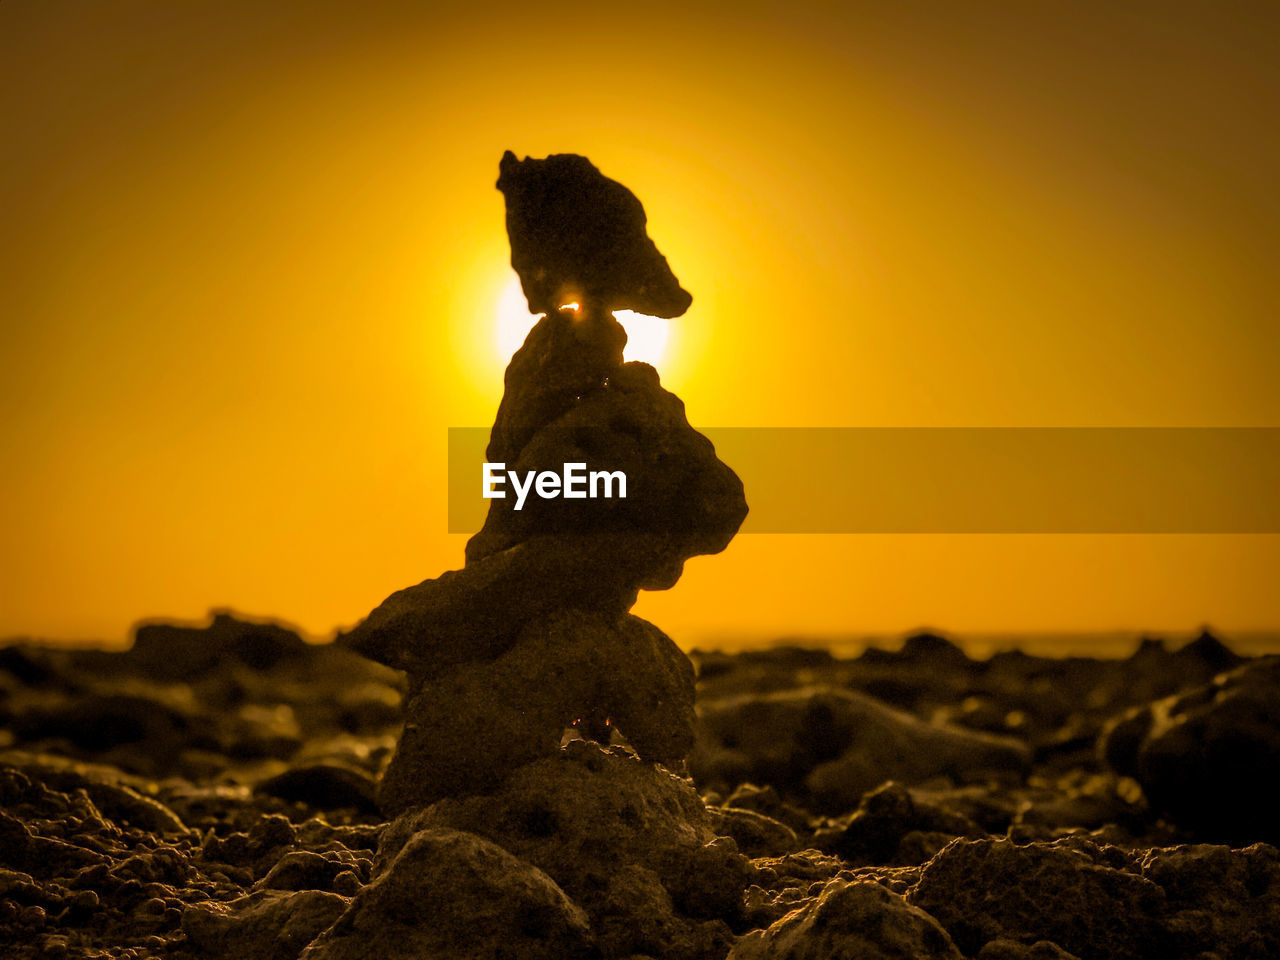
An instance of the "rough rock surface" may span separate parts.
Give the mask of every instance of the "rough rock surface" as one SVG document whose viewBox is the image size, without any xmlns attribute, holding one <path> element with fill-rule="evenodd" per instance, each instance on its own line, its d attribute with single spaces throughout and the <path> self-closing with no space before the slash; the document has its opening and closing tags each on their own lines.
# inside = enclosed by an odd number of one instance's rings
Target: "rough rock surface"
<svg viewBox="0 0 1280 960">
<path fill-rule="evenodd" d="M 1139 874 L 1122 851 L 1073 839 L 1044 845 L 1020 846 L 1008 840 L 955 841 L 926 864 L 918 881 L 908 894 L 908 901 L 936 917 L 966 954 L 977 953 L 987 942 L 1002 938 L 1031 942 L 1049 940 L 1085 960 L 1108 958 L 1120 960 L 1169 955 L 1169 938 L 1160 920 L 1166 909 L 1164 889 Z"/>
<path fill-rule="evenodd" d="M 676 317 L 688 310 L 692 297 L 680 287 L 669 266 L 645 231 L 646 217 L 640 201 L 625 186 L 603 176 L 585 157 L 568 154 L 519 160 L 508 150 L 501 159 L 498 186 L 506 200 L 506 223 L 512 251 L 512 264 L 519 276 L 532 313 L 551 313 L 567 302 L 594 298 L 608 310 L 628 309 L 658 317 Z"/>
<path fill-rule="evenodd" d="M 476 835 L 448 830 L 424 829 L 412 834 L 377 878 L 362 889 L 338 922 L 302 953 L 302 960 L 417 960 L 424 957 L 473 957 L 497 960 L 585 960 L 592 955 L 592 943 L 585 915 L 544 872 Z"/>
<path fill-rule="evenodd" d="M 692 958 L 714 955 L 718 945 L 727 950 L 731 926 L 740 923 L 742 892 L 754 871 L 732 841 L 717 837 L 703 803 L 690 784 L 616 747 L 607 750 L 586 741 L 573 740 L 555 756 L 522 766 L 494 794 L 443 800 L 426 809 L 408 813 L 388 829 L 379 858 L 393 857 L 397 842 L 425 828 L 459 829 L 483 836 L 548 874 L 587 914 L 604 955 L 626 957 L 635 953 Z"/>
<path fill-rule="evenodd" d="M 923 863 L 958 836 L 974 839 L 985 836 L 985 832 L 972 820 L 947 808 L 918 799 L 900 784 L 891 781 L 863 795 L 853 815 L 841 818 L 815 832 L 812 843 L 818 848 L 838 855 L 845 861 L 856 866 L 869 864 L 906 865 Z"/>
<path fill-rule="evenodd" d="M 251 894 L 227 904 L 212 903 L 188 907 L 182 917 L 182 928 L 191 947 L 198 953 L 223 960 L 292 960 L 318 935 L 332 925 L 348 906 L 348 901 L 339 895 L 313 890 L 290 892 L 271 890 Z"/>
<path fill-rule="evenodd" d="M 961 960 L 961 955 L 945 930 L 931 916 L 875 882 L 853 882 L 834 880 L 814 899 L 762 931 L 751 932 L 736 943 L 727 960 L 857 960 L 874 957 L 878 960 Z"/>
<path fill-rule="evenodd" d="M 705 780 L 691 784 L 627 753 L 576 740 L 521 768 L 489 794 L 450 799 L 387 823 L 350 789 L 344 772 L 359 771 L 363 787 L 385 767 L 399 722 L 397 680 L 391 671 L 333 646 L 310 645 L 260 671 L 233 655 L 219 656 L 181 681 L 154 680 L 147 655 L 15 646 L 0 651 L 0 835 L 0 939 L 5 957 L 203 960 L 250 948 L 258 956 L 289 952 L 339 908 L 354 923 L 351 904 L 420 830 L 466 832 L 507 851 L 500 875 L 543 872 L 585 919 L 590 947 L 603 960 L 670 957 L 722 960 L 734 944 L 759 950 L 764 932 L 793 912 L 810 917 L 825 890 L 872 882 L 928 911 L 968 956 L 990 960 L 1064 960 L 1134 955 L 1160 960 L 1267 960 L 1280 954 L 1280 852 L 1263 842 L 1240 848 L 1207 844 L 1145 803 L 1137 783 L 1101 769 L 1095 743 L 1078 740 L 1150 693 L 1175 690 L 1179 672 L 1199 683 L 1220 659 L 1206 643 L 1186 654 L 1150 642 L 1124 660 L 1056 660 L 1009 654 L 974 662 L 937 643 L 848 659 L 794 649 L 700 657 L 699 692 L 710 700 L 823 685 L 879 691 L 922 722 L 939 717 L 1024 739 L 1032 748 L 1031 771 L 960 782 L 942 774 L 919 784 L 879 784 L 839 811 L 813 811 L 804 783 L 780 777 L 722 787 Z M 55 735 L 35 720 L 55 704 L 122 692 L 176 711 L 187 723 L 148 728 L 150 740 L 94 746 Z M 507 936 L 517 957 L 545 949 L 536 927 Z M 502 882 L 499 874 L 475 878 L 476 896 Z M 455 922 L 432 908 L 442 938 Z M 157 778 L 154 756 L 178 758 Z M 963 706 L 972 696 L 983 699 L 983 717 Z M 1016 722 L 998 726 L 992 719 L 1019 712 Z M 874 912 L 859 932 L 874 938 Z M 823 935 L 820 923 L 796 943 Z M 443 871 L 455 855 L 442 846 Z M 458 854 L 455 863 L 489 863 Z"/>
<path fill-rule="evenodd" d="M 741 482 L 716 456 L 712 443 L 689 425 L 680 398 L 662 388 L 655 369 L 637 361 L 616 366 L 607 372 L 607 383 L 590 393 L 584 391 L 552 418 L 537 420 L 537 430 L 524 439 L 519 425 L 510 423 L 507 417 L 527 412 L 530 404 L 504 402 L 495 424 L 493 447 L 487 456 L 521 473 L 546 470 L 559 473 L 566 462 L 583 462 L 592 470 L 624 472 L 627 485 L 626 497 L 540 500 L 531 496 L 517 512 L 514 497 L 493 500 L 483 529 L 467 545 L 469 563 L 540 535 L 578 535 L 625 532 L 636 547 L 651 537 L 664 550 L 659 561 L 632 588 L 674 585 L 684 560 L 695 555 L 717 553 L 725 548 L 747 514 Z M 507 381 L 507 397 L 518 396 L 526 379 L 513 371 L 522 358 L 518 353 Z M 545 318 L 540 324 L 565 322 L 560 318 Z M 626 558 L 618 556 L 607 558 L 612 566 Z"/>
<path fill-rule="evenodd" d="M 579 721 L 609 722 L 599 737 L 607 742 L 609 729 L 616 727 L 641 757 L 659 763 L 679 765 L 693 744 L 694 678 L 690 661 L 658 628 L 636 617 L 568 610 L 528 624 L 516 644 L 496 661 L 462 666 L 436 682 L 421 684 L 407 705 L 410 718 L 381 786 L 380 804 L 392 816 L 414 805 L 491 789 L 522 765 L 557 752 L 564 729 Z M 476 735 L 483 730 L 497 731 L 498 737 Z"/>
<path fill-rule="evenodd" d="M 1185 955 L 1210 954 L 1254 960 L 1280 956 L 1280 851 L 1264 843 L 1237 850 L 1218 845 L 1189 845 L 1148 851 L 1141 863 L 1142 875 L 1165 889 L 1169 909 L 1164 925 Z"/>
<path fill-rule="evenodd" d="M 1273 657 L 1220 674 L 1212 683 L 1129 712 L 1110 725 L 1100 745 L 1107 762 L 1119 772 L 1136 778 L 1154 807 L 1202 836 L 1239 844 L 1259 839 L 1280 840 L 1280 825 L 1273 796 L 1256 785 L 1280 782 L 1280 657 Z"/>
</svg>

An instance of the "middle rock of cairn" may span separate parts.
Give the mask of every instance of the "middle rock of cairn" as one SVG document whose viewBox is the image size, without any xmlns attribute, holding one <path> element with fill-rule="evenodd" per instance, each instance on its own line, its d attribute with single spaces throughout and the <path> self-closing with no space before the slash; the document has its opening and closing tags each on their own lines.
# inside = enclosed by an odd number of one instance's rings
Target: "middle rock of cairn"
<svg viewBox="0 0 1280 960">
<path fill-rule="evenodd" d="M 379 789 L 384 814 L 491 790 L 524 765 L 557 752 L 567 726 L 606 745 L 616 730 L 641 758 L 678 769 L 693 745 L 694 675 L 690 660 L 657 627 L 628 613 L 640 590 L 674 586 L 688 557 L 723 551 L 747 515 L 742 483 L 687 420 L 680 399 L 664 389 L 651 365 L 621 359 L 627 335 L 611 312 L 621 308 L 664 317 L 680 316 L 691 301 L 646 233 L 642 204 L 626 187 L 601 175 L 586 158 L 567 154 L 521 161 L 508 151 L 501 160 L 498 187 L 505 195 L 512 260 L 532 311 L 544 313 L 506 369 L 504 392 L 485 457 L 516 471 L 561 471 L 566 462 L 586 462 L 588 470 L 624 471 L 627 498 L 527 500 L 517 513 L 513 497 L 492 500 L 485 526 L 467 543 L 465 567 L 393 594 L 343 639 L 358 652 L 409 674 L 405 729 Z"/>
</svg>

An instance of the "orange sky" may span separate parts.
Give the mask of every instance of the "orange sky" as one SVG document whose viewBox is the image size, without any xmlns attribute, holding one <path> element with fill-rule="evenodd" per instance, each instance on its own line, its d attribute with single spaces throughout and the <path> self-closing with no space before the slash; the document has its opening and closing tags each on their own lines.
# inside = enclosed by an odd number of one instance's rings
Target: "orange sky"
<svg viewBox="0 0 1280 960">
<path fill-rule="evenodd" d="M 652 235 L 695 301 L 672 327 L 661 374 L 702 426 L 1280 426 L 1275 310 L 1280 158 L 1280 16 L 1275 5 L 936 3 L 554 5 L 116 0 L 0 5 L 0 633 L 117 639 L 141 616 L 198 617 L 215 604 L 289 619 L 318 634 L 357 620 L 392 590 L 460 565 L 464 537 L 445 534 L 445 429 L 489 423 L 502 388 L 495 311 L 510 274 L 496 170 L 501 153 L 582 152 L 644 200 Z M 694 560 L 673 592 L 643 597 L 639 609 L 685 645 L 717 637 L 898 631 L 927 622 L 954 631 L 1263 628 L 1280 625 L 1280 536 L 770 536 L 742 536 L 721 556 Z"/>
</svg>

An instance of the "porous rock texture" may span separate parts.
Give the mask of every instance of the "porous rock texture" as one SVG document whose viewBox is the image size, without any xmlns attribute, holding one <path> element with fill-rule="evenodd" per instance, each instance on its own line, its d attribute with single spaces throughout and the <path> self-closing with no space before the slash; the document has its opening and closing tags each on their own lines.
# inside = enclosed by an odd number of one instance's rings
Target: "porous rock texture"
<svg viewBox="0 0 1280 960">
<path fill-rule="evenodd" d="M 1128 660 L 1051 659 L 1009 654 L 972 662 L 933 642 L 845 659 L 801 649 L 696 656 L 700 697 L 708 702 L 815 686 L 879 692 L 922 724 L 936 717 L 1021 739 L 1031 750 L 1030 770 L 939 775 L 919 783 L 880 783 L 842 811 L 814 810 L 806 784 L 786 775 L 728 785 L 684 779 L 626 749 L 576 739 L 518 768 L 492 789 L 412 808 L 390 822 L 368 804 L 368 791 L 395 743 L 403 677 L 338 646 L 299 643 L 294 654 L 258 671 L 234 654 L 242 628 L 220 627 L 186 636 L 212 648 L 180 682 L 151 676 L 152 652 L 71 650 L 27 644 L 0 649 L 0 882 L 0 952 L 17 960 L 211 960 L 228 956 L 293 957 L 314 933 L 312 953 L 380 956 L 539 957 L 724 959 L 731 949 L 801 956 L 880 956 L 910 939 L 904 904 L 928 913 L 963 955 L 980 960 L 1062 960 L 1140 956 L 1156 960 L 1269 960 L 1280 955 L 1280 852 L 1265 842 L 1233 847 L 1212 843 L 1148 805 L 1138 784 L 1101 767 L 1094 731 L 1151 692 L 1176 691 L 1180 674 L 1197 686 L 1222 658 L 1206 643 L 1187 653 L 1147 643 Z M 141 703 L 163 705 L 184 723 L 149 726 L 118 722 L 68 738 L 65 710 L 127 689 L 123 719 Z M 860 889 L 858 904 L 835 892 L 872 883 L 896 899 Z M 743 745 L 763 750 L 769 738 L 751 735 Z M 811 739 L 825 721 L 813 715 Z"/>
<path fill-rule="evenodd" d="M 564 729 L 585 718 L 607 719 L 626 732 L 630 744 L 642 756 L 659 763 L 679 766 L 692 745 L 694 677 L 688 658 L 655 626 L 637 617 L 568 609 L 527 624 L 512 648 L 492 662 L 465 664 L 434 682 L 423 682 L 411 695 L 407 708 L 409 718 L 397 749 L 397 760 L 388 768 L 381 788 L 385 809 L 397 810 L 449 796 L 475 793 L 497 786 L 514 768 L 558 752 Z"/>
<path fill-rule="evenodd" d="M 1141 876 L 1123 851 L 1072 838 L 1045 845 L 1021 846 L 1007 839 L 955 841 L 930 860 L 906 899 L 938 919 L 965 953 L 974 954 L 988 942 L 1002 937 L 1026 941 L 1050 940 L 1083 959 L 1131 960 L 1168 953 L 1168 935 L 1160 920 L 1165 911 L 1165 890 Z"/>
<path fill-rule="evenodd" d="M 454 829 L 483 836 L 545 872 L 587 913 L 600 950 L 609 958 L 643 954 L 675 958 L 722 957 L 741 918 L 742 891 L 755 872 L 732 841 L 717 837 L 705 806 L 691 784 L 619 747 L 606 748 L 577 739 L 556 754 L 519 768 L 498 792 L 448 799 L 405 815 L 392 824 L 384 836 L 379 858 L 395 855 L 396 844 L 424 830 Z"/>
<path fill-rule="evenodd" d="M 360 890 L 343 917 L 301 954 L 301 960 L 417 960 L 424 957 L 479 957 L 514 960 L 582 960 L 592 957 L 592 941 L 584 914 L 545 873 L 475 834 L 441 829 L 421 829 L 408 838 L 373 881 Z"/>
</svg>

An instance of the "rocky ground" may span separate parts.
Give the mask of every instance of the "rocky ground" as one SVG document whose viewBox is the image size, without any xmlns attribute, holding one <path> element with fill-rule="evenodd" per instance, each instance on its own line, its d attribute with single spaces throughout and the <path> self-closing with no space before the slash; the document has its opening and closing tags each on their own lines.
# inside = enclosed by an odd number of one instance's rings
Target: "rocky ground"
<svg viewBox="0 0 1280 960">
<path fill-rule="evenodd" d="M 617 736 L 605 747 L 567 732 L 560 755 L 525 765 L 494 788 L 412 809 L 388 823 L 377 810 L 375 784 L 401 732 L 404 676 L 335 645 L 308 645 L 286 629 L 220 617 L 207 630 L 146 626 L 129 652 L 78 651 L 19 644 L 0 649 L 0 942 L 11 957 L 344 958 L 896 958 L 1280 958 L 1280 865 L 1274 795 L 1280 764 L 1280 666 L 1275 658 L 1242 659 L 1209 635 L 1177 651 L 1150 640 L 1126 660 L 1044 659 L 1011 652 L 975 662 L 946 640 L 926 635 L 846 661 L 812 650 L 698 654 L 698 738 L 685 770 L 669 771 L 638 759 Z"/>
</svg>

